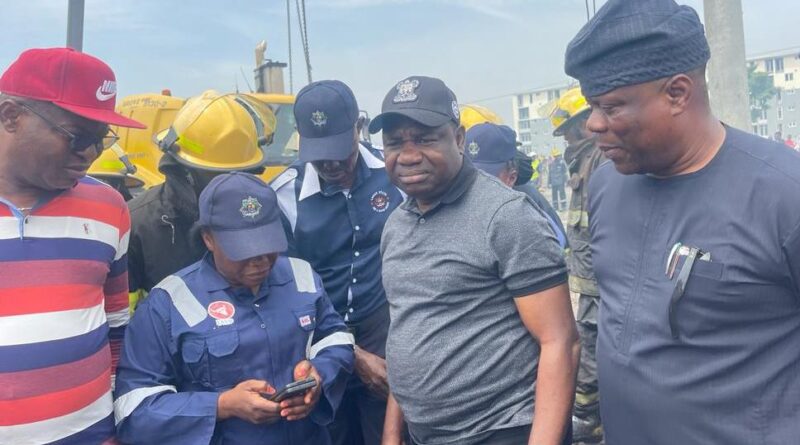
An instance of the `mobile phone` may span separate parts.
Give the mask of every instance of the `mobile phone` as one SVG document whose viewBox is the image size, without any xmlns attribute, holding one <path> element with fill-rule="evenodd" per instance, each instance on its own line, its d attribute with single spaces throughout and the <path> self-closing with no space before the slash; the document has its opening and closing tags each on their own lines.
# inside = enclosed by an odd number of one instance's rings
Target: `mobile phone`
<svg viewBox="0 0 800 445">
<path fill-rule="evenodd" d="M 276 403 L 295 396 L 306 391 L 307 390 L 316 386 L 318 382 L 313 378 L 309 378 L 304 380 L 292 382 L 288 384 L 271 396 L 266 396 L 268 399 Z"/>
</svg>

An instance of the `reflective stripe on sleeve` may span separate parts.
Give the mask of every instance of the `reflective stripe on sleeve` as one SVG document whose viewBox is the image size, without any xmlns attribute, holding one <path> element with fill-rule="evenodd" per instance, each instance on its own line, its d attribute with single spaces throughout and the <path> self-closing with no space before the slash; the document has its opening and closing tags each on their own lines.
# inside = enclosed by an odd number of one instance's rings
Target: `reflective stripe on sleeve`
<svg viewBox="0 0 800 445">
<path fill-rule="evenodd" d="M 163 385 L 159 386 L 138 388 L 131 391 L 118 398 L 114 403 L 115 424 L 117 425 L 134 411 L 141 403 L 145 399 L 151 395 L 163 392 L 177 392 L 176 387 L 169 385 Z"/>
<path fill-rule="evenodd" d="M 354 338 L 352 334 L 345 332 L 336 332 L 327 336 L 311 346 L 309 350 L 308 358 L 311 359 L 315 358 L 321 350 L 328 347 L 342 345 L 354 345 Z"/>
</svg>

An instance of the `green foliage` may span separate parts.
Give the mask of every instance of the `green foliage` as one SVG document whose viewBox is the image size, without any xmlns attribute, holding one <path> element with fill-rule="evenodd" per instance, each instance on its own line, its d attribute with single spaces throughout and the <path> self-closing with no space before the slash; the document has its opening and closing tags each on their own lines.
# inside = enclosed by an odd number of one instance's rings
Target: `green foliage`
<svg viewBox="0 0 800 445">
<path fill-rule="evenodd" d="M 777 90 L 774 85 L 774 80 L 772 75 L 764 72 L 756 72 L 756 64 L 751 64 L 748 68 L 748 86 L 750 94 L 751 112 L 751 118 L 753 122 L 757 121 L 761 115 L 763 109 L 765 112 L 769 107 L 769 101 L 777 94 Z"/>
</svg>

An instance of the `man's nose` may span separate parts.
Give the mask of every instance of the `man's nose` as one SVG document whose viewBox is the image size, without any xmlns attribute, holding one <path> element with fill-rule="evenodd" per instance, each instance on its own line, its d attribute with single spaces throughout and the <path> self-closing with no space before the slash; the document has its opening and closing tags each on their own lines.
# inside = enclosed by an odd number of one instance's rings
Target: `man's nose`
<svg viewBox="0 0 800 445">
<path fill-rule="evenodd" d="M 607 121 L 605 116 L 602 111 L 596 108 L 592 108 L 586 125 L 588 130 L 594 133 L 603 133 L 607 131 Z"/>
</svg>

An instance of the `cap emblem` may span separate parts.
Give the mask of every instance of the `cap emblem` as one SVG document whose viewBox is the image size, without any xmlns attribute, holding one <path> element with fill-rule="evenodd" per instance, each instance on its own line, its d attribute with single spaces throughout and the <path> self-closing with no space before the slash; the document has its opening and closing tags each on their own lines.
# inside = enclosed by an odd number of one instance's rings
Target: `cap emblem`
<svg viewBox="0 0 800 445">
<path fill-rule="evenodd" d="M 248 198 L 242 200 L 242 205 L 240 211 L 243 217 L 248 218 L 254 218 L 259 215 L 262 206 L 257 199 L 250 196 L 246 197 Z"/>
<path fill-rule="evenodd" d="M 327 123 L 327 115 L 322 111 L 318 110 L 313 112 L 311 116 L 311 121 L 315 127 L 324 127 Z"/>
<path fill-rule="evenodd" d="M 407 79 L 398 83 L 396 87 L 397 93 L 393 100 L 394 103 L 398 103 L 411 102 L 417 100 L 418 97 L 415 91 L 419 84 L 419 80 L 415 79 Z"/>
<path fill-rule="evenodd" d="M 474 141 L 472 141 L 468 146 L 467 148 L 469 152 L 472 156 L 476 156 L 479 153 L 480 149 L 479 145 Z"/>
<path fill-rule="evenodd" d="M 99 86 L 96 92 L 96 96 L 97 100 L 102 101 L 106 101 L 112 99 L 116 94 L 116 81 L 103 81 L 103 84 Z"/>
<path fill-rule="evenodd" d="M 452 101 L 451 105 L 454 117 L 457 119 L 460 119 L 460 113 L 458 105 L 456 101 Z"/>
</svg>

